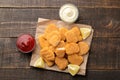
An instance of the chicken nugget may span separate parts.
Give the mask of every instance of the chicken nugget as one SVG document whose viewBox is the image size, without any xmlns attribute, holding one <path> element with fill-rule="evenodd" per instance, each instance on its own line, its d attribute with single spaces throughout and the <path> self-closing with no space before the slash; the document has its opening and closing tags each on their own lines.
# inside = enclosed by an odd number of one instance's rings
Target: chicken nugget
<svg viewBox="0 0 120 80">
<path fill-rule="evenodd" d="M 87 54 L 87 53 L 89 50 L 89 45 L 85 42 L 80 42 L 78 43 L 80 50 L 79 55 L 83 55 Z"/>
<path fill-rule="evenodd" d="M 56 48 L 55 53 L 57 57 L 64 57 L 65 53 L 65 48 Z"/>
<path fill-rule="evenodd" d="M 79 28 L 78 27 L 74 27 L 70 30 L 73 30 L 78 37 L 80 34 L 81 34 Z"/>
<path fill-rule="evenodd" d="M 78 38 L 76 34 L 73 30 L 70 30 L 65 33 L 66 41 L 69 42 L 78 42 Z"/>
<path fill-rule="evenodd" d="M 39 45 L 42 47 L 40 48 L 47 47 L 50 45 L 46 39 L 45 39 L 43 35 L 39 35 L 38 38 Z"/>
<path fill-rule="evenodd" d="M 61 35 L 60 34 L 58 31 L 51 31 L 53 32 L 49 33 L 47 39 L 49 43 L 53 46 L 57 46 L 59 43 L 61 39 Z"/>
<path fill-rule="evenodd" d="M 55 62 L 59 69 L 62 70 L 66 68 L 68 64 L 68 62 L 66 58 L 62 58 L 56 57 L 55 60 Z"/>
<path fill-rule="evenodd" d="M 64 41 L 60 41 L 60 42 L 56 48 L 55 51 L 56 56 L 59 57 L 64 57 L 65 53 L 65 42 Z"/>
<path fill-rule="evenodd" d="M 49 48 L 51 50 L 54 52 L 55 52 L 55 47 L 50 45 Z"/>
<path fill-rule="evenodd" d="M 71 30 L 75 33 L 78 39 L 78 41 L 81 41 L 82 39 L 81 33 L 79 28 L 77 27 L 73 27 Z"/>
<path fill-rule="evenodd" d="M 61 39 L 63 40 L 67 39 L 65 37 L 65 33 L 69 30 L 67 28 L 63 27 L 59 28 L 59 30 L 61 35 Z"/>
<path fill-rule="evenodd" d="M 59 31 L 58 27 L 53 23 L 49 23 L 51 24 L 48 24 L 46 29 L 45 30 L 45 37 L 47 40 L 47 35 L 53 31 Z"/>
<path fill-rule="evenodd" d="M 60 42 L 57 46 L 57 48 L 60 48 L 65 47 L 65 42 L 64 41 L 60 41 Z"/>
<path fill-rule="evenodd" d="M 55 56 L 53 51 L 48 48 L 50 47 L 45 47 L 40 50 L 40 54 L 42 58 L 50 61 L 54 61 L 55 60 Z"/>
<path fill-rule="evenodd" d="M 68 57 L 68 61 L 72 64 L 80 65 L 83 61 L 83 57 L 76 54 L 72 54 L 74 55 L 69 55 Z"/>
<path fill-rule="evenodd" d="M 78 41 L 82 41 L 83 39 L 81 35 L 78 36 Z"/>
<path fill-rule="evenodd" d="M 45 58 L 43 58 L 43 59 L 49 67 L 53 66 L 54 65 L 54 61 L 50 61 Z"/>
<path fill-rule="evenodd" d="M 67 56 L 68 55 L 72 54 L 80 52 L 79 51 L 79 47 L 77 43 L 67 43 L 65 47 L 66 51 Z"/>
<path fill-rule="evenodd" d="M 48 24 L 47 29 L 46 27 L 45 33 L 49 33 L 53 31 L 57 31 L 56 30 L 58 31 L 59 30 L 57 26 L 53 23 L 49 23 L 51 24 Z"/>
</svg>

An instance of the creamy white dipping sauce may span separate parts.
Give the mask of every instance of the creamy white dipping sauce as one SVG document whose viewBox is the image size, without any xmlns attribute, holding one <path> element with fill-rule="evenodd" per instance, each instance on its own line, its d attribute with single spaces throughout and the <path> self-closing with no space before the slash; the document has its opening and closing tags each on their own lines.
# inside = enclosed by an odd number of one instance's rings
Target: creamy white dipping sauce
<svg viewBox="0 0 120 80">
<path fill-rule="evenodd" d="M 75 5 L 71 4 L 66 4 L 62 6 L 59 11 L 59 15 L 61 19 L 65 22 L 70 23 L 72 23 L 76 21 L 79 15 L 79 13 L 78 9 Z"/>
</svg>

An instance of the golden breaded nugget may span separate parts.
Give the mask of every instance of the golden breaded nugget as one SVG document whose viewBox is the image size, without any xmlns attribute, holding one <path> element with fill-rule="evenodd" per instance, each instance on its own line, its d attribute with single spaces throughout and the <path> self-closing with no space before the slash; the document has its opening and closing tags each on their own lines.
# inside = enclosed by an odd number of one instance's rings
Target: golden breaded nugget
<svg viewBox="0 0 120 80">
<path fill-rule="evenodd" d="M 49 43 L 53 46 L 57 46 L 59 43 L 61 39 L 61 36 L 59 32 L 57 31 L 52 31 L 52 32 L 48 34 L 47 39 Z"/>
<path fill-rule="evenodd" d="M 65 42 L 64 41 L 60 41 L 60 42 L 57 46 L 57 48 L 60 48 L 65 47 Z"/>
<path fill-rule="evenodd" d="M 59 28 L 59 30 L 61 35 L 61 39 L 63 40 L 67 39 L 65 37 L 65 33 L 69 30 L 67 28 L 63 27 Z"/>
<path fill-rule="evenodd" d="M 50 47 L 45 47 L 40 50 L 40 54 L 42 58 L 50 61 L 54 61 L 55 60 L 55 56 L 53 51 L 48 48 Z"/>
<path fill-rule="evenodd" d="M 64 57 L 65 53 L 65 48 L 56 48 L 55 53 L 57 57 Z"/>
<path fill-rule="evenodd" d="M 52 50 L 54 53 L 55 51 L 55 47 L 51 45 L 50 44 L 49 49 Z"/>
<path fill-rule="evenodd" d="M 76 35 L 79 36 L 81 34 L 79 28 L 78 27 L 74 27 L 70 30 L 73 30 Z"/>
<path fill-rule="evenodd" d="M 64 57 L 65 53 L 65 42 L 64 41 L 60 41 L 60 42 L 56 48 L 55 51 L 56 56 L 59 57 Z"/>
<path fill-rule="evenodd" d="M 68 61 L 72 64 L 80 65 L 83 61 L 83 57 L 76 54 L 73 54 L 68 56 Z"/>
<path fill-rule="evenodd" d="M 89 50 L 89 45 L 85 42 L 80 42 L 78 43 L 80 50 L 79 55 L 82 55 L 86 54 Z"/>
<path fill-rule="evenodd" d="M 78 42 L 78 38 L 76 34 L 73 30 L 70 30 L 66 32 L 65 35 L 67 42 Z"/>
<path fill-rule="evenodd" d="M 51 23 L 47 25 L 47 29 L 46 27 L 44 34 L 45 32 L 45 37 L 47 40 L 47 35 L 53 31 L 59 31 L 58 27 L 53 23 Z"/>
<path fill-rule="evenodd" d="M 66 58 L 62 58 L 56 57 L 55 60 L 55 62 L 58 67 L 58 68 L 62 70 L 66 68 L 68 64 L 68 62 Z"/>
<path fill-rule="evenodd" d="M 79 41 L 82 41 L 83 39 L 81 35 L 79 35 L 78 38 Z"/>
<path fill-rule="evenodd" d="M 82 39 L 81 32 L 80 34 L 80 29 L 77 27 L 73 27 L 71 30 L 75 33 L 78 39 L 78 41 L 81 41 Z"/>
<path fill-rule="evenodd" d="M 67 43 L 65 47 L 66 49 L 66 54 L 68 55 L 72 54 L 80 52 L 79 51 L 79 47 L 77 43 Z"/>
<path fill-rule="evenodd" d="M 41 48 L 46 47 L 48 47 L 50 45 L 46 39 L 45 39 L 43 35 L 39 35 L 38 37 L 38 41 L 41 47 Z"/>
<path fill-rule="evenodd" d="M 49 33 L 53 31 L 57 31 L 56 30 L 58 31 L 59 30 L 57 26 L 53 23 L 49 24 L 48 23 L 47 29 L 46 27 L 45 33 Z"/>
<path fill-rule="evenodd" d="M 43 60 L 44 60 L 49 67 L 53 66 L 54 62 L 52 61 L 50 61 L 44 58 Z"/>
</svg>

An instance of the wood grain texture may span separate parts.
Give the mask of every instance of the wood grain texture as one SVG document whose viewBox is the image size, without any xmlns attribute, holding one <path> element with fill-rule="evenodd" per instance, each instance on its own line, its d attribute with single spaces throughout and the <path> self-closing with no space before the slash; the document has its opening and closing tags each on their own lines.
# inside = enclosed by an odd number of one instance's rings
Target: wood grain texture
<svg viewBox="0 0 120 80">
<path fill-rule="evenodd" d="M 112 8 L 120 8 L 120 1 L 118 0 L 74 0 L 76 1 L 72 0 L 33 0 L 35 1 L 31 0 L 0 0 L 0 7 L 19 7 L 17 8 L 21 7 L 25 8 L 26 7 L 30 7 L 28 8 L 35 7 L 39 7 L 37 8 L 41 7 L 44 8 L 48 8 L 52 7 L 53 8 L 62 6 L 64 4 L 68 3 L 72 3 L 79 7 L 87 7 L 92 8 L 97 7 Z"/>
<path fill-rule="evenodd" d="M 2 22 L 0 25 L 0 38 L 11 37 L 17 37 L 22 34 L 28 33 L 34 35 L 35 35 L 36 28 L 37 24 L 36 22 Z M 93 26 L 94 30 L 95 28 L 94 35 L 93 37 L 116 37 L 114 38 L 120 37 L 120 22 L 114 21 L 111 22 L 113 23 L 106 21 L 105 23 L 105 20 L 103 21 L 100 22 L 102 23 L 97 22 L 93 22 L 92 20 L 92 22 L 86 21 L 83 22 L 83 24 L 87 23 L 92 26 Z M 103 24 L 107 24 L 105 25 Z M 108 27 L 107 25 L 108 24 Z"/>
<path fill-rule="evenodd" d="M 13 69 L 7 68 L 9 69 L 0 69 L 0 79 L 3 80 L 15 80 L 13 79 L 22 80 L 42 80 L 40 79 L 45 80 L 57 80 L 55 79 L 60 80 L 119 80 L 120 78 L 119 74 L 117 73 L 120 73 L 120 71 L 118 70 L 110 70 L 112 71 L 106 70 L 96 70 L 98 71 L 94 70 L 87 70 L 87 74 L 88 73 L 86 76 L 82 76 L 78 75 L 80 76 L 77 75 L 73 77 L 69 74 L 65 73 L 55 72 L 56 71 L 51 71 L 40 69 L 30 68 L 32 69 L 24 69 L 26 68 L 22 69 Z"/>
<path fill-rule="evenodd" d="M 93 42 L 91 46 L 90 55 L 89 57 L 87 69 L 92 70 L 110 70 L 114 69 L 115 70 L 119 70 L 120 68 L 120 53 L 119 55 L 120 51 L 120 47 L 118 43 L 120 43 L 120 39 L 118 38 L 111 38 L 95 37 L 97 38 L 93 38 Z M 30 66 L 29 66 L 31 54 L 23 54 L 17 51 L 16 44 L 15 46 L 16 40 L 16 38 L 0 38 L 0 60 L 1 58 L 0 64 L 0 68 L 30 68 Z"/>
<path fill-rule="evenodd" d="M 23 54 L 18 51 L 16 47 L 16 38 L 1 38 L 0 41 L 0 64 L 1 68 L 22 68 L 20 67 L 24 68 L 23 67 L 27 68 L 29 65 L 31 54 Z"/>
<path fill-rule="evenodd" d="M 71 80 L 120 80 L 120 75 L 119 77 L 120 71 L 120 44 L 119 46 L 120 40 L 120 0 L 0 0 L 0 80 L 15 80 L 13 79 L 20 80 Z M 72 3 L 76 5 L 79 9 L 80 14 L 77 23 L 87 24 L 92 25 L 95 31 L 93 41 L 91 47 L 90 54 L 87 67 L 87 74 L 85 77 L 81 76 L 77 76 L 73 77 L 68 74 L 51 71 L 43 70 L 42 69 L 30 68 L 29 64 L 31 56 L 31 54 L 21 54 L 17 49 L 15 44 L 16 40 L 16 36 L 17 37 L 22 33 L 29 33 L 33 35 L 34 37 L 35 33 L 36 24 L 38 17 L 53 19 L 60 19 L 58 14 L 59 12 L 59 7 L 66 3 Z"/>
<path fill-rule="evenodd" d="M 17 34 L 24 33 L 29 33 L 34 34 L 35 30 L 36 24 L 38 17 L 42 17 L 50 19 L 58 19 L 59 21 L 58 9 L 0 9 L 0 27 L 0 37 L 15 37 L 19 35 Z M 93 9 L 89 8 L 80 8 L 79 11 L 80 11 L 80 15 L 78 19 L 77 23 L 92 25 L 95 30 L 94 37 L 120 37 L 120 15 L 119 17 L 120 10 L 118 9 L 112 9 L 96 8 Z M 8 32 L 5 31 L 7 30 Z M 48 14 L 49 12 L 49 16 Z"/>
<path fill-rule="evenodd" d="M 101 70 L 105 69 L 104 70 L 108 69 L 111 70 L 120 69 L 120 53 L 119 55 L 120 51 L 120 43 L 119 45 L 120 41 L 120 38 L 106 38 L 108 37 L 104 38 L 100 38 L 96 37 L 98 38 L 93 38 L 93 41 L 91 47 L 89 58 L 88 63 L 88 67 L 86 68 L 90 69 L 94 69 L 92 70 L 96 69 Z"/>
<path fill-rule="evenodd" d="M 30 9 L 31 8 L 23 9 L 14 9 L 12 8 L 8 9 L 10 8 L 4 9 L 5 8 L 0 8 L 0 22 L 7 22 L 20 21 L 18 22 L 23 21 L 28 21 L 26 22 L 36 21 L 37 23 L 37 20 L 40 16 L 41 18 L 56 19 L 60 19 L 59 16 L 59 9 L 40 9 L 42 8 L 34 9 L 36 8 Z M 95 21 L 101 23 L 101 21 L 106 21 L 104 22 L 108 21 L 106 22 L 108 23 L 103 25 L 109 25 L 107 24 L 111 21 L 115 21 L 119 22 L 120 20 L 120 15 L 119 17 L 120 11 L 120 9 L 118 8 L 113 9 L 109 8 L 79 8 L 80 15 L 79 16 L 77 23 L 84 21 Z"/>
<path fill-rule="evenodd" d="M 4 22 L 6 23 L 1 23 L 0 26 L 0 38 L 8 38 L 9 36 L 9 38 L 13 37 L 17 37 L 21 35 L 22 34 L 27 34 L 27 33 L 31 34 L 33 37 L 35 34 L 37 23 L 35 22 Z"/>
</svg>

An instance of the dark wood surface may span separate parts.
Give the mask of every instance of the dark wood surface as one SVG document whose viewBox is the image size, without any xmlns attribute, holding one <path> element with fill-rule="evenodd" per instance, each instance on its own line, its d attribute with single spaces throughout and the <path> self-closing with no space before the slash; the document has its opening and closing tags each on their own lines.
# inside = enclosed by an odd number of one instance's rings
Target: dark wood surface
<svg viewBox="0 0 120 80">
<path fill-rule="evenodd" d="M 0 80 L 52 80 L 120 80 L 120 75 L 119 77 L 120 71 L 120 0 L 0 0 Z M 30 61 L 31 57 L 31 54 L 23 54 L 18 51 L 16 47 L 16 40 L 19 35 L 25 33 L 29 33 L 33 35 L 34 37 L 35 33 L 36 27 L 38 17 L 53 19 L 60 19 L 58 14 L 59 12 L 59 7 L 66 3 L 72 3 L 78 6 L 80 14 L 77 22 L 76 23 L 88 24 L 92 26 L 93 26 L 94 30 L 95 30 L 91 47 L 90 51 L 90 55 L 88 61 L 87 70 L 87 74 L 88 75 L 84 76 L 77 75 L 73 77 L 69 74 L 46 70 L 33 68 L 29 66 Z"/>
</svg>

